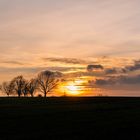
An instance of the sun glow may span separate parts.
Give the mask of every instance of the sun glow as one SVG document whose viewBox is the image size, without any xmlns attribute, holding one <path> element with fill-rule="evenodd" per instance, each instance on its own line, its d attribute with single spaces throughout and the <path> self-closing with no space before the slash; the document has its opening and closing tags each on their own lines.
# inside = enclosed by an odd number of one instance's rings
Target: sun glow
<svg viewBox="0 0 140 140">
<path fill-rule="evenodd" d="M 82 91 L 82 86 L 81 85 L 85 82 L 82 80 L 76 79 L 78 80 L 67 82 L 64 86 L 64 90 L 66 95 L 70 95 L 74 96 L 81 95 Z"/>
<path fill-rule="evenodd" d="M 81 93 L 79 92 L 80 88 L 78 86 L 74 85 L 68 85 L 66 86 L 67 94 L 74 95 L 79 95 Z"/>
<path fill-rule="evenodd" d="M 58 89 L 59 89 L 60 94 L 63 96 L 80 96 L 84 93 L 85 87 L 85 85 L 87 81 L 84 79 L 80 78 L 78 79 L 79 78 L 76 79 L 72 80 L 74 79 L 69 79 L 61 84 Z"/>
</svg>

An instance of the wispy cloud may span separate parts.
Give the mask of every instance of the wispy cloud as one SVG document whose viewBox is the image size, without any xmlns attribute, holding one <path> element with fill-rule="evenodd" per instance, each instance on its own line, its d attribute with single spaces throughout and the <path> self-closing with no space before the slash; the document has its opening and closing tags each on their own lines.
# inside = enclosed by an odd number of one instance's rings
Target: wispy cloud
<svg viewBox="0 0 140 140">
<path fill-rule="evenodd" d="M 136 61 L 134 61 L 134 65 L 129 66 L 128 65 L 125 69 L 129 71 L 133 71 L 140 70 L 140 60 Z"/>
<path fill-rule="evenodd" d="M 88 65 L 87 67 L 87 71 L 91 72 L 95 70 L 103 70 L 105 68 L 103 66 L 99 64 L 100 65 Z"/>
<path fill-rule="evenodd" d="M 120 86 L 126 85 L 130 85 L 128 84 L 133 85 L 139 85 L 140 83 L 140 75 L 135 75 L 137 76 L 125 76 L 111 77 L 107 79 L 97 79 L 94 81 L 92 82 L 96 85 L 105 86 L 105 85 L 109 86 L 116 85 L 122 85 Z"/>
<path fill-rule="evenodd" d="M 45 61 L 57 62 L 67 64 L 76 64 L 79 65 L 77 64 L 83 65 L 93 63 L 97 63 L 94 61 L 88 61 L 83 59 L 73 58 L 55 58 L 51 57 L 53 58 L 41 58 Z"/>
<path fill-rule="evenodd" d="M 24 65 L 28 63 L 25 63 L 17 61 L 0 61 L 0 63 L 8 64 L 19 65 Z"/>
</svg>

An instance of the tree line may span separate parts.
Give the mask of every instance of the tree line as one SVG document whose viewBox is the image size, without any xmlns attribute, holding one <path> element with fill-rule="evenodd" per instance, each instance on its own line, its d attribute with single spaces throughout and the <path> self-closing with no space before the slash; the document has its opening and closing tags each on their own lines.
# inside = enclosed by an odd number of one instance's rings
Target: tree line
<svg viewBox="0 0 140 140">
<path fill-rule="evenodd" d="M 17 95 L 18 97 L 25 96 L 25 97 L 28 96 L 34 97 L 35 93 L 38 91 L 42 93 L 43 93 L 44 97 L 46 97 L 48 93 L 52 91 L 55 87 L 56 88 L 59 82 L 61 77 L 62 77 L 62 74 L 59 72 L 45 71 L 43 71 L 39 73 L 36 78 L 33 78 L 29 80 L 27 80 L 21 75 L 14 78 L 11 81 L 7 82 L 3 82 L 0 86 L 0 90 L 8 96 L 13 95 Z"/>
</svg>

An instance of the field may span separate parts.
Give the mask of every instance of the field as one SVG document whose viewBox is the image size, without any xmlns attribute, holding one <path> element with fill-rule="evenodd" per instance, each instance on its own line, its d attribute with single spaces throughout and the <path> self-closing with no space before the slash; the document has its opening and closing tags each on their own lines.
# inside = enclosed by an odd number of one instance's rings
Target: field
<svg viewBox="0 0 140 140">
<path fill-rule="evenodd" d="M 140 140 L 140 98 L 103 97 L 89 98 L 85 97 L 68 97 L 61 97 L 57 98 L 4 98 L 0 98 L 0 140 L 21 140 L 34 139 L 63 140 L 78 140 L 82 139 L 89 140 L 94 140 L 103 139 L 105 140 L 110 139 L 114 140 L 116 139 L 120 140 L 122 139 L 133 140 L 137 139 Z"/>
</svg>

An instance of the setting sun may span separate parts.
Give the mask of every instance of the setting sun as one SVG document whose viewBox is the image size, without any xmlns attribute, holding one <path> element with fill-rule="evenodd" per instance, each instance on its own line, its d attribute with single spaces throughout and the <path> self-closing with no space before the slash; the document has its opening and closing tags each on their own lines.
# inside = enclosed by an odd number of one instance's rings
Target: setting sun
<svg viewBox="0 0 140 140">
<path fill-rule="evenodd" d="M 82 85 L 82 81 L 77 80 L 77 81 L 72 82 L 68 82 L 63 85 L 61 89 L 65 92 L 66 95 L 70 95 L 74 96 L 82 94 L 81 93 L 82 89 L 80 85 L 81 83 Z"/>
<path fill-rule="evenodd" d="M 82 95 L 84 88 L 83 84 L 86 82 L 86 81 L 82 79 L 75 79 L 74 81 L 70 80 L 71 81 L 67 81 L 61 84 L 60 85 L 58 88 L 60 93 L 64 93 L 65 96 L 77 96 Z"/>
<path fill-rule="evenodd" d="M 70 85 L 66 86 L 66 87 L 68 94 L 75 95 L 76 95 L 80 94 L 79 89 L 77 86 L 73 85 Z"/>
<path fill-rule="evenodd" d="M 73 85 L 68 86 L 66 87 L 71 91 L 77 91 L 77 87 Z"/>
</svg>

